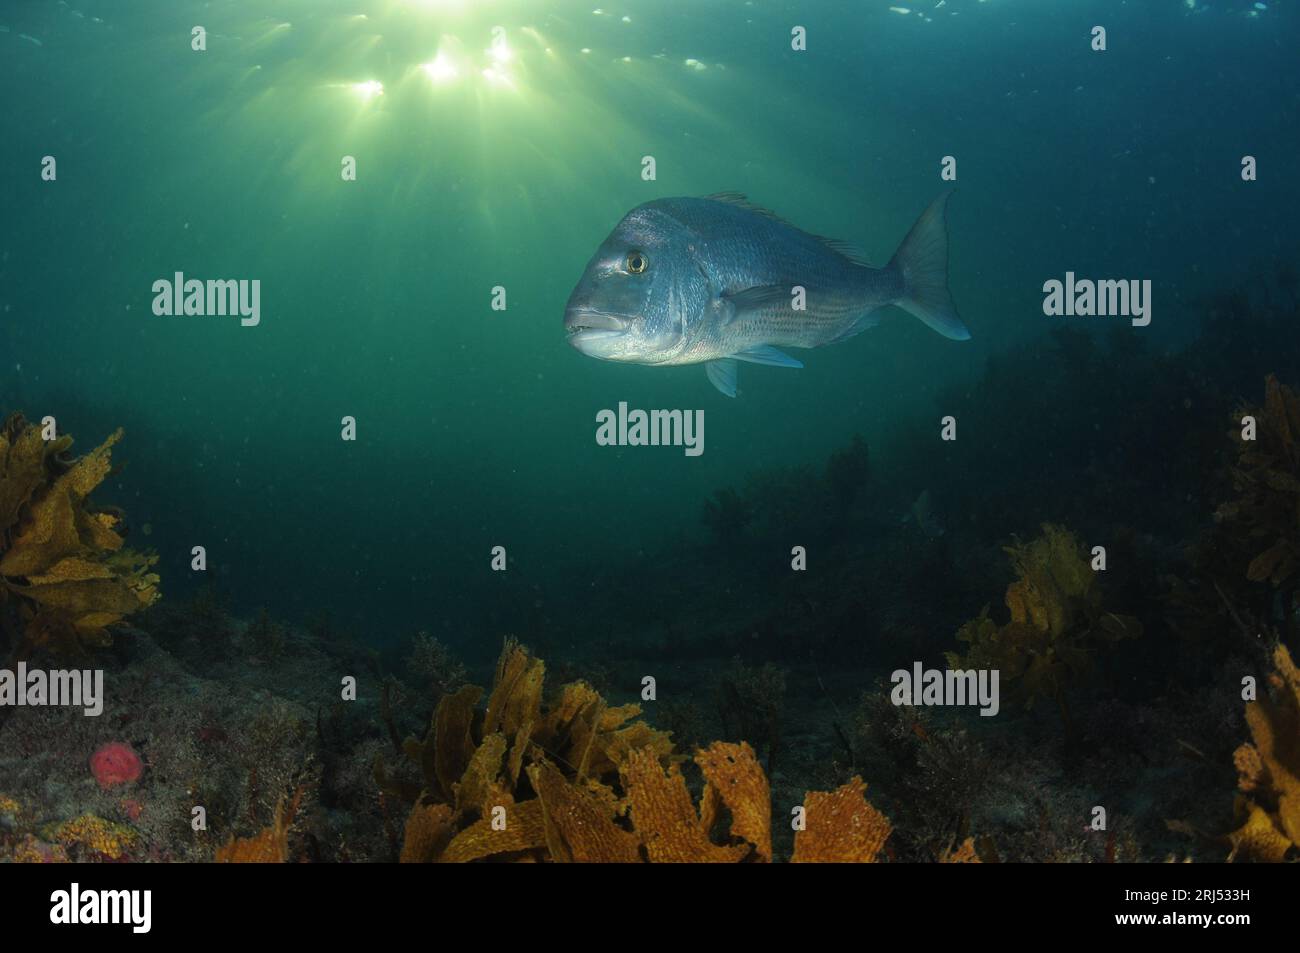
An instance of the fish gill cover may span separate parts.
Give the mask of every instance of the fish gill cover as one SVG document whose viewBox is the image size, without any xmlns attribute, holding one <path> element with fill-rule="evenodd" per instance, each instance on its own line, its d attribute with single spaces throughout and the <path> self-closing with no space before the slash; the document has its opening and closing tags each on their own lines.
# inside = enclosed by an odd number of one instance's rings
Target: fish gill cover
<svg viewBox="0 0 1300 953">
<path fill-rule="evenodd" d="M 153 3 L 59 0 L 0 9 L 4 205 L 0 252 L 0 861 L 1231 862 L 1300 860 L 1296 655 L 1300 648 L 1300 254 L 1295 237 L 1297 11 L 1291 3 L 887 2 L 324 0 Z"/>
</svg>

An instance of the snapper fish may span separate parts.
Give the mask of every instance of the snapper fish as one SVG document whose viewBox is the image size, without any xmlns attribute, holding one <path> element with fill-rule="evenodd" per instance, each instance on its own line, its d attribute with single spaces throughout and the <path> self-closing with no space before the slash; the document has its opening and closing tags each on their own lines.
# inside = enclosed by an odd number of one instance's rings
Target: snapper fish
<svg viewBox="0 0 1300 953">
<path fill-rule="evenodd" d="M 701 198 L 665 198 L 644 203 L 626 214 L 593 255 L 568 301 L 564 315 L 568 342 L 585 355 L 607 361 L 668 366 L 703 363 L 711 384 L 728 397 L 736 397 L 738 362 L 793 368 L 804 366 L 779 348 L 814 348 L 842 342 L 878 324 L 885 305 L 899 306 L 948 339 L 965 340 L 971 336 L 954 308 L 947 286 L 948 245 L 946 221 L 947 193 L 936 199 L 918 219 L 885 268 L 872 267 L 847 243 L 807 233 L 737 193 L 721 193 Z"/>
</svg>

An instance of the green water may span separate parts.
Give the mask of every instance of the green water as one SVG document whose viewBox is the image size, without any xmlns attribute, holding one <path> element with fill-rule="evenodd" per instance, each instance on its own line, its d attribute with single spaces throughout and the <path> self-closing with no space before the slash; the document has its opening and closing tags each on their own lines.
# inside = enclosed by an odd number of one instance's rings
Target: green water
<svg viewBox="0 0 1300 953">
<path fill-rule="evenodd" d="M 206 546 L 213 576 L 242 612 L 264 605 L 295 619 L 325 609 L 380 645 L 422 628 L 493 653 L 503 630 L 578 625 L 587 591 L 643 558 L 660 568 L 707 537 L 699 515 L 707 494 L 760 467 L 820 462 L 859 432 L 874 446 L 900 432 L 933 439 L 947 390 L 978 378 L 988 357 L 1045 334 L 1041 283 L 1065 272 L 1153 280 L 1156 306 L 1146 341 L 1163 348 L 1194 334 L 1184 311 L 1205 291 L 1243 280 L 1294 246 L 1295 178 L 1281 172 L 1296 155 L 1294 17 L 1287 5 L 1252 17 L 1247 3 L 1190 13 L 1182 3 L 1106 4 L 955 0 L 901 14 L 883 2 L 449 2 L 7 3 L 0 18 L 0 84 L 5 90 L 0 404 L 55 418 L 86 449 L 118 425 L 127 428 L 110 494 L 160 554 L 164 592 L 182 598 L 206 580 L 189 569 L 191 546 Z M 942 188 L 940 161 L 951 154 L 959 166 L 950 219 L 952 291 L 974 340 L 951 343 L 897 311 L 879 329 L 837 347 L 801 354 L 804 370 L 745 367 L 738 401 L 710 388 L 702 369 L 602 365 L 564 345 L 562 306 L 593 250 L 628 208 L 655 197 L 740 190 L 808 230 L 857 241 L 873 261 L 886 261 L 919 212 Z M 597 447 L 594 415 L 622 401 L 639 408 L 704 409 L 707 449 L 695 459 L 674 448 Z M 235 317 L 154 316 L 152 284 L 179 271 L 188 277 L 261 280 L 261 324 L 243 328 Z M 918 493 L 962 481 L 960 468 L 898 486 L 883 459 L 876 489 L 903 513 Z M 1237 174 L 1242 154 L 1258 155 L 1266 173 L 1249 186 Z M 1087 30 L 1100 20 L 1112 31 L 1106 54 L 1090 51 Z M 490 549 L 506 546 L 510 571 L 490 572 Z M 791 50 L 792 27 L 807 28 L 807 51 Z M 638 592 L 628 598 L 671 604 L 672 593 Z M 357 419 L 357 440 L 340 439 L 342 417 Z M 206 28 L 206 51 L 190 49 L 194 26 Z M 45 155 L 57 159 L 57 180 L 40 177 Z M 506 288 L 507 310 L 491 309 L 493 287 Z M 654 156 L 656 179 L 642 179 L 642 157 Z M 356 158 L 355 182 L 341 175 L 344 156 Z"/>
</svg>

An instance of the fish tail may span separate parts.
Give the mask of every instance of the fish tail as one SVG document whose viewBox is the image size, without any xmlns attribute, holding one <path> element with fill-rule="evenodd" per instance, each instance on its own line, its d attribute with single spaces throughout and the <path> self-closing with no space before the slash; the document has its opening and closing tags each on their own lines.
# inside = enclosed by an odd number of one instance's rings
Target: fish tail
<svg viewBox="0 0 1300 953">
<path fill-rule="evenodd" d="M 936 332 L 952 340 L 968 340 L 970 334 L 955 310 L 948 288 L 948 244 L 946 220 L 946 207 L 950 192 L 937 197 L 915 223 L 891 260 L 890 266 L 902 275 L 905 291 L 894 303 L 919 319 Z"/>
</svg>

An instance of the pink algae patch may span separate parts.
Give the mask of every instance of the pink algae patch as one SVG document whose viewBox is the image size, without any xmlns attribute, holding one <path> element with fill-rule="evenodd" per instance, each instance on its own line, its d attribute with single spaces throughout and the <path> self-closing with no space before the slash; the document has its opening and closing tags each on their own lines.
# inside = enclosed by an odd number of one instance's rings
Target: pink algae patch
<svg viewBox="0 0 1300 953">
<path fill-rule="evenodd" d="M 132 783 L 138 780 L 142 774 L 143 766 L 140 758 L 130 745 L 120 742 L 108 742 L 95 751 L 90 760 L 90 769 L 101 788 L 106 790 L 119 785 Z"/>
</svg>

